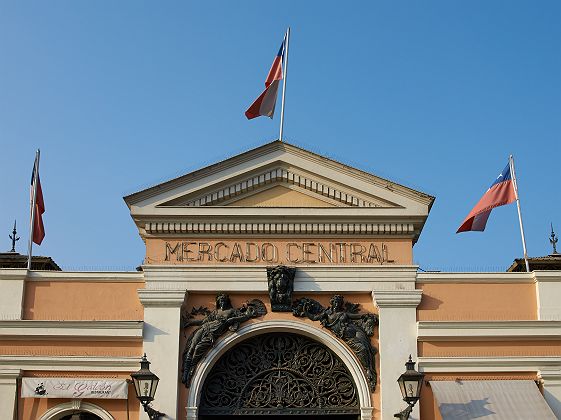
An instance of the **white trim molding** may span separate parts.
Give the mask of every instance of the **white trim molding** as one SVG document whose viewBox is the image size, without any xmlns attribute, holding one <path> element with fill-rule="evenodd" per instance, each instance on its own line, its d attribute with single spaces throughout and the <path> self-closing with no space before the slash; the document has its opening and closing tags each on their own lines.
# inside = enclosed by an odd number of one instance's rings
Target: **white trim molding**
<svg viewBox="0 0 561 420">
<path fill-rule="evenodd" d="M 416 289 L 414 290 L 376 290 L 372 292 L 372 297 L 375 303 L 378 308 L 384 307 L 405 308 L 410 307 L 415 308 L 420 304 L 422 297 L 422 290 Z"/>
<path fill-rule="evenodd" d="M 536 372 L 556 370 L 561 370 L 561 356 L 503 356 L 501 357 L 418 357 L 418 365 L 420 369 L 426 373 L 448 373 L 452 372 L 461 373 L 471 372 L 475 373 L 480 372 Z"/>
<path fill-rule="evenodd" d="M 181 306 L 187 297 L 187 293 L 185 290 L 177 289 L 148 288 L 138 289 L 138 293 L 140 301 L 144 307 L 177 307 Z"/>
<path fill-rule="evenodd" d="M 128 283 L 136 283 L 144 281 L 144 273 L 135 271 L 127 272 L 94 272 L 58 271 L 29 271 L 25 280 L 28 281 L 42 281 L 87 282 L 105 282 Z M 0 276 L 1 274 L 4 269 L 0 269 Z"/>
<path fill-rule="evenodd" d="M 266 265 L 244 266 L 195 265 L 154 265 L 150 264 L 142 266 L 145 272 L 146 288 L 138 290 L 141 297 L 141 302 L 148 301 L 148 297 L 152 295 L 156 298 L 158 289 L 164 295 L 187 290 L 191 292 L 214 292 L 218 290 L 229 292 L 268 292 L 267 284 Z M 387 265 L 374 266 L 354 265 L 314 266 L 303 266 L 297 268 L 294 284 L 294 292 L 307 292 L 311 291 L 343 293 L 381 291 L 398 289 L 397 293 L 406 293 L 415 288 L 415 277 L 417 266 L 411 265 Z M 418 292 L 412 292 L 417 297 Z"/>
<path fill-rule="evenodd" d="M 0 321 L 0 337 L 3 339 L 30 340 L 28 339 L 59 340 L 79 340 L 98 339 L 102 338 L 109 341 L 142 339 L 143 321 L 61 321 L 39 320 L 13 320 L 11 321 Z"/>
<path fill-rule="evenodd" d="M 472 272 L 468 273 L 456 272 L 426 272 L 417 274 L 417 283 L 467 283 L 471 284 L 480 283 L 536 283 L 535 277 L 533 272 L 528 273 L 524 272 Z"/>
<path fill-rule="evenodd" d="M 561 321 L 464 321 L 460 322 L 452 321 L 421 321 L 417 323 L 418 325 L 418 341 L 489 341 L 518 340 L 528 341 L 537 340 L 561 340 Z"/>
<path fill-rule="evenodd" d="M 363 235 L 367 236 L 378 235 L 404 236 L 409 237 L 417 232 L 413 223 L 312 223 L 278 223 L 274 222 L 264 223 L 232 223 L 209 220 L 196 223 L 166 222 L 146 222 L 144 228 L 145 232 L 152 235 L 159 234 L 201 234 L 256 235 L 295 235 L 310 234 L 319 236 L 324 235 Z"/>
<path fill-rule="evenodd" d="M 92 403 L 79 400 L 72 400 L 72 401 L 56 405 L 43 413 L 39 420 L 58 420 L 65 416 L 78 410 L 96 415 L 103 420 L 115 420 L 111 414 L 101 407 Z"/>
<path fill-rule="evenodd" d="M 0 355 L 0 372 L 5 369 L 12 369 L 17 368 L 23 370 L 66 371 L 101 371 L 132 372 L 138 370 L 139 364 L 141 357 L 84 356 L 70 356 L 18 355 Z"/>
<path fill-rule="evenodd" d="M 306 336 L 325 345 L 339 356 L 353 377 L 357 389 L 361 411 L 361 420 L 371 420 L 373 410 L 370 391 L 362 368 L 359 362 L 349 349 L 332 335 L 322 330 L 303 322 L 290 320 L 270 320 L 246 325 L 240 328 L 236 333 L 232 333 L 219 340 L 199 364 L 195 371 L 191 385 L 188 391 L 186 413 L 187 411 L 187 420 L 197 419 L 198 407 L 204 381 L 214 365 L 226 352 L 240 342 L 253 336 L 274 332 L 288 332 Z"/>
</svg>

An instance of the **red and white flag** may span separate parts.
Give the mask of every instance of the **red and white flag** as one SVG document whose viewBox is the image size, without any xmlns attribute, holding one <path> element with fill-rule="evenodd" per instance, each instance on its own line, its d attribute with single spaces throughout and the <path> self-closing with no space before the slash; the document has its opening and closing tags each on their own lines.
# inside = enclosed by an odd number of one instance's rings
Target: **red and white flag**
<svg viewBox="0 0 561 420">
<path fill-rule="evenodd" d="M 45 207 L 39 174 L 38 156 L 36 158 L 31 179 L 31 199 L 33 232 L 32 241 L 38 245 L 41 244 L 45 236 L 45 231 L 42 219 L 42 216 L 45 211 Z M 35 208 L 33 212 L 33 202 L 35 202 Z M 34 193 L 35 195 L 35 200 L 34 199 Z"/>
<path fill-rule="evenodd" d="M 509 204 L 516 201 L 516 196 L 514 184 L 511 173 L 510 162 L 499 175 L 484 194 L 480 200 L 470 212 L 456 232 L 457 233 L 469 231 L 484 231 L 488 219 L 493 208 Z"/>
<path fill-rule="evenodd" d="M 266 80 L 265 83 L 265 89 L 255 101 L 251 105 L 247 110 L 245 114 L 248 119 L 252 119 L 261 116 L 265 116 L 273 118 L 280 82 L 283 78 L 283 64 L 285 53 L 286 35 L 274 60 Z"/>
</svg>

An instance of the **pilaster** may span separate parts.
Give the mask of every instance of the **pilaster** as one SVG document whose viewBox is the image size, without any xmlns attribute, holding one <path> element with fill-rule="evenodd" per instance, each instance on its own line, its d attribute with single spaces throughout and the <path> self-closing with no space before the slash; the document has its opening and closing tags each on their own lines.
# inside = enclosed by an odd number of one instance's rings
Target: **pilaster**
<svg viewBox="0 0 561 420">
<path fill-rule="evenodd" d="M 5 419 L 10 419 L 14 418 L 14 415 L 16 400 L 17 380 L 21 375 L 21 369 L 0 369 L 0 418 Z"/>
<path fill-rule="evenodd" d="M 0 272 L 0 285 L 2 292 L 0 295 L 0 320 L 18 320 L 22 319 L 23 308 L 24 288 L 25 281 L 27 274 L 27 270 L 21 269 L 2 269 Z"/>
<path fill-rule="evenodd" d="M 558 271 L 535 271 L 533 272 L 536 282 L 536 296 L 537 294 L 538 319 L 549 321 L 553 320 L 557 321 L 561 320 L 561 307 L 559 303 L 561 300 L 561 273 Z"/>
<path fill-rule="evenodd" d="M 153 405 L 155 409 L 166 414 L 166 419 L 177 419 L 179 372 L 180 310 L 186 296 L 185 290 L 169 289 L 146 288 L 138 290 L 140 300 L 144 307 L 144 339 L 143 346 L 151 365 L 150 370 L 159 376 L 160 381 Z M 148 418 L 147 414 L 141 414 L 141 418 Z"/>
<path fill-rule="evenodd" d="M 373 300 L 379 310 L 379 327 L 381 402 L 382 420 L 393 420 L 393 414 L 401 411 L 406 405 L 402 399 L 397 380 L 405 370 L 405 364 L 410 354 L 413 360 L 417 360 L 417 342 L 416 309 L 421 300 L 423 290 L 376 290 L 372 292 Z M 411 418 L 419 418 L 419 409 L 416 405 Z"/>
</svg>

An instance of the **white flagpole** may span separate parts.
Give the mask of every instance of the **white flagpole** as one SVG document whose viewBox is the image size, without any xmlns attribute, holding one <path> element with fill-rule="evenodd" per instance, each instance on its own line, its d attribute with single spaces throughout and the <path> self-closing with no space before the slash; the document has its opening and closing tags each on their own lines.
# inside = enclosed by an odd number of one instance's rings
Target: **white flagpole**
<svg viewBox="0 0 561 420">
<path fill-rule="evenodd" d="M 37 182 L 39 168 L 40 150 L 38 149 L 36 153 L 36 157 L 34 165 L 33 180 L 33 189 L 31 201 L 31 221 L 29 241 L 28 252 L 28 257 L 27 270 L 31 270 L 32 252 L 33 240 L 35 219 L 36 215 L 36 204 Z"/>
<path fill-rule="evenodd" d="M 285 98 L 286 86 L 287 78 L 288 60 L 290 29 L 288 26 L 285 37 L 286 37 L 286 40 L 284 52 L 283 81 L 283 87 L 281 108 L 280 127 L 279 139 L 282 143 L 283 135 L 284 116 Z"/>
<path fill-rule="evenodd" d="M 519 197 L 518 192 L 517 182 L 515 172 L 513 156 L 509 155 L 509 162 L 514 188 L 519 220 L 520 229 L 522 241 L 524 257 L 526 269 L 527 272 L 530 272 L 528 259 L 524 231 L 521 213 L 521 209 Z"/>
</svg>

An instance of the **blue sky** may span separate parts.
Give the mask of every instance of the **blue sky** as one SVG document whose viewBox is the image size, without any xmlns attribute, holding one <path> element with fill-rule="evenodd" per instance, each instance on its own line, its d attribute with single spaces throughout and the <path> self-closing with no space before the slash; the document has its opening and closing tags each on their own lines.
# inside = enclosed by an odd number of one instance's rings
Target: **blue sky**
<svg viewBox="0 0 561 420">
<path fill-rule="evenodd" d="M 41 176 L 47 211 L 44 218 L 48 236 L 35 253 L 52 256 L 65 269 L 132 269 L 143 261 L 143 247 L 122 196 L 265 143 L 278 137 L 278 116 L 247 121 L 242 113 L 259 93 L 287 25 L 292 27 L 284 136 L 289 142 L 438 197 L 413 255 L 422 268 L 460 271 L 503 270 L 522 254 L 515 204 L 494 210 L 485 233 L 454 234 L 461 221 L 506 164 L 509 152 L 515 155 L 529 255 L 540 256 L 552 252 L 548 240 L 550 221 L 561 234 L 560 153 L 561 103 L 561 1 L 356 1 L 354 2 L 286 1 L 273 7 L 258 1 L 159 1 L 54 1 L 0 2 L 0 226 L 0 249 L 9 251 L 13 218 L 20 224 L 19 252 L 26 253 L 29 181 L 36 147 L 42 149 Z"/>
</svg>

